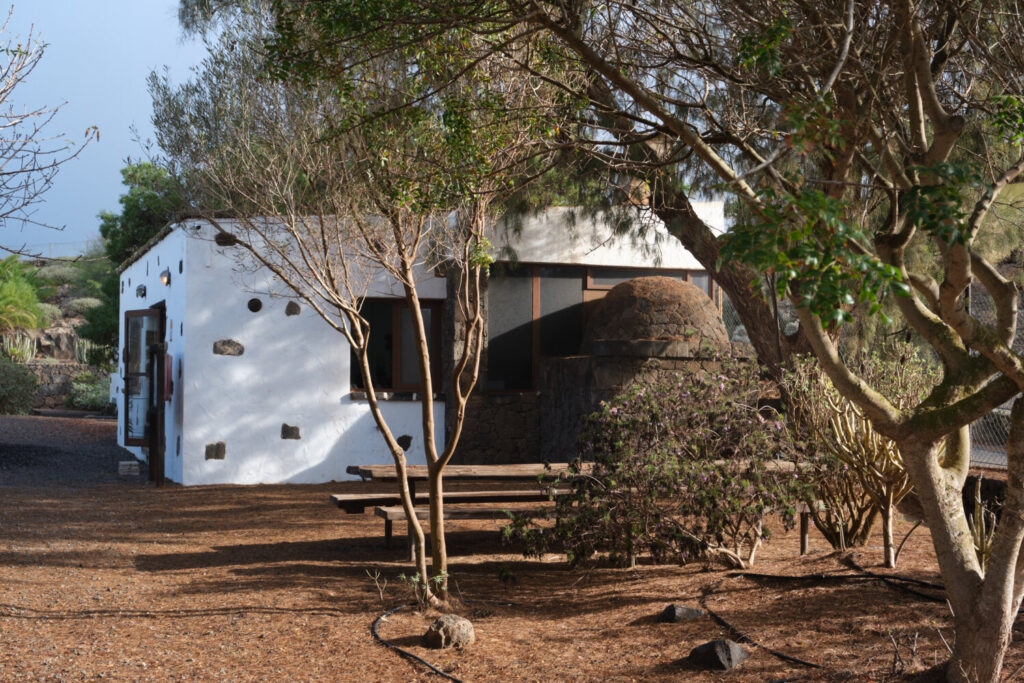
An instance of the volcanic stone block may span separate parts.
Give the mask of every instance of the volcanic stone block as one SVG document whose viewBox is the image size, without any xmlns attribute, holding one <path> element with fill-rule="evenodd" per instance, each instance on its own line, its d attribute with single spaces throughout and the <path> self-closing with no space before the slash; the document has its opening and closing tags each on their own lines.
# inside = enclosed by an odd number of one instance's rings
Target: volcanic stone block
<svg viewBox="0 0 1024 683">
<path fill-rule="evenodd" d="M 205 460 L 224 460 L 226 455 L 226 446 L 225 442 L 217 442 L 215 443 L 207 444 L 205 448 Z"/>
<path fill-rule="evenodd" d="M 294 439 L 296 440 L 301 439 L 299 426 L 294 426 L 283 423 L 281 427 L 281 439 Z"/>
<path fill-rule="evenodd" d="M 224 339 L 213 342 L 213 352 L 215 355 L 240 356 L 244 353 L 244 346 L 238 341 L 231 339 Z"/>
<path fill-rule="evenodd" d="M 735 668 L 750 656 L 737 642 L 729 640 L 719 639 L 702 644 L 691 651 L 688 658 L 690 662 L 708 669 L 721 670 L 729 670 Z"/>
<path fill-rule="evenodd" d="M 286 316 L 291 316 L 298 315 L 301 311 L 301 307 L 297 302 L 293 301 L 289 301 L 285 308 L 285 312 Z"/>
<path fill-rule="evenodd" d="M 693 607 L 670 604 L 658 616 L 657 621 L 664 623 L 673 623 L 692 620 L 700 618 L 704 616 L 703 610 Z"/>
</svg>

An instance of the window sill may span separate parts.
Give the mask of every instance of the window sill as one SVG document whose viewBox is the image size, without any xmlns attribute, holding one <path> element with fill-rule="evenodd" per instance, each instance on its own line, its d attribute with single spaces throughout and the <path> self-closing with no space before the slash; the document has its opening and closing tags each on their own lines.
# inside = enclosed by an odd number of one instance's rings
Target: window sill
<svg viewBox="0 0 1024 683">
<path fill-rule="evenodd" d="M 378 402 L 392 401 L 397 402 L 416 402 L 420 401 L 421 395 L 417 392 L 389 391 L 377 391 L 376 395 Z M 362 390 L 354 390 L 349 393 L 349 398 L 355 402 L 368 402 L 367 392 Z M 444 395 L 434 392 L 432 401 L 444 401 Z"/>
</svg>

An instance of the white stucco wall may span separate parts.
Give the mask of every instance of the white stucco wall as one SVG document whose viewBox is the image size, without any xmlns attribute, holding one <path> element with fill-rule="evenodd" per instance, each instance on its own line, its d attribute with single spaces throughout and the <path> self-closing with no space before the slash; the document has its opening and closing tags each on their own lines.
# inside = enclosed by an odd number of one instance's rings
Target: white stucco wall
<svg viewBox="0 0 1024 683">
<path fill-rule="evenodd" d="M 287 290 L 264 272 L 245 271 L 235 263 L 239 249 L 217 247 L 209 227 L 191 220 L 187 230 L 179 228 L 145 255 L 149 260 L 169 242 L 184 244 L 186 269 L 182 281 L 172 281 L 172 287 L 187 304 L 184 319 L 168 311 L 175 324 L 172 352 L 180 350 L 183 373 L 175 388 L 173 420 L 169 417 L 166 454 L 167 477 L 187 485 L 226 483 L 314 483 L 349 478 L 344 469 L 351 464 L 390 462 L 390 457 L 365 401 L 352 400 L 349 383 L 349 350 L 344 337 L 329 327 L 310 307 L 300 303 L 299 315 L 286 316 Z M 420 424 L 420 403 L 412 401 L 383 401 L 382 410 L 395 435 L 410 434 L 414 442 L 408 454 L 411 463 L 425 463 Z M 425 298 L 443 298 L 444 281 L 424 274 L 420 294 Z M 214 355 L 213 343 L 230 338 L 245 346 L 242 356 Z M 443 442 L 444 402 L 434 402 L 439 448 Z M 206 460 L 206 445 L 225 443 L 225 458 Z M 299 427 L 301 439 L 281 439 L 282 424 Z M 250 312 L 246 303 L 256 297 L 263 303 L 260 312 Z M 125 270 L 125 277 L 141 267 L 142 260 Z M 375 296 L 387 296 L 380 286 L 369 293 Z"/>
<path fill-rule="evenodd" d="M 185 345 L 180 330 L 186 314 L 186 281 L 188 273 L 185 237 L 180 231 L 174 231 L 154 246 L 120 275 L 121 286 L 119 332 L 119 358 L 118 371 L 112 381 L 112 387 L 119 411 L 118 432 L 118 444 L 124 445 L 123 349 L 125 312 L 129 310 L 147 309 L 162 301 L 166 306 L 166 320 L 165 339 L 168 343 L 168 354 L 174 358 L 175 388 L 171 401 L 165 406 L 165 432 L 167 436 L 166 457 L 166 476 L 174 481 L 181 481 L 181 459 L 175 457 L 176 437 L 181 433 L 184 401 L 177 376 L 180 362 L 184 356 Z M 142 461 L 148 459 L 144 448 L 131 446 L 126 448 Z M 169 286 L 162 285 L 159 274 L 166 269 L 170 270 L 171 281 Z M 136 296 L 139 284 L 146 287 L 145 297 Z"/>
<path fill-rule="evenodd" d="M 542 212 L 499 222 L 492 230 L 493 255 L 499 260 L 515 260 L 525 263 L 569 264 L 614 267 L 651 267 L 704 270 L 703 266 L 677 239 L 668 233 L 663 224 L 646 209 L 619 209 L 627 213 L 633 227 L 626 234 L 616 235 L 611 222 L 602 213 L 592 216 L 580 207 L 551 207 Z M 693 202 L 694 211 L 714 232 L 725 232 L 724 202 Z"/>
</svg>

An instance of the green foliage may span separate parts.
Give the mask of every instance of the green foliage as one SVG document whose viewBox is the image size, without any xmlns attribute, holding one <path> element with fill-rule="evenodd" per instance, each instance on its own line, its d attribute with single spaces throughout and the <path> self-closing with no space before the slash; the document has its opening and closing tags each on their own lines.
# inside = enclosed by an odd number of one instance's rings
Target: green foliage
<svg viewBox="0 0 1024 683">
<path fill-rule="evenodd" d="M 834 547 L 842 549 L 866 542 L 873 520 L 880 515 L 886 532 L 887 561 L 893 561 L 890 524 L 893 508 L 910 490 L 909 477 L 896 444 L 876 432 L 861 412 L 837 392 L 811 356 L 797 356 L 784 377 L 788 407 L 787 421 L 797 444 L 795 463 L 808 477 L 814 488 L 808 501 L 816 525 Z M 888 342 L 877 344 L 873 350 L 848 356 L 849 365 L 899 409 L 908 409 L 922 402 L 941 379 L 938 367 L 909 344 Z M 814 501 L 823 501 L 824 508 L 813 508 Z"/>
<path fill-rule="evenodd" d="M 788 38 L 793 28 L 791 21 L 784 15 L 776 18 L 773 23 L 767 26 L 762 32 L 741 36 L 739 41 L 738 60 L 743 67 L 763 71 L 770 76 L 774 76 L 780 73 L 783 67 L 780 47 Z"/>
<path fill-rule="evenodd" d="M 100 259 L 95 250 L 86 254 L 86 259 L 74 264 L 75 271 L 71 279 L 74 294 L 90 300 L 79 302 L 78 311 L 87 321 L 77 329 L 78 336 L 97 345 L 89 354 L 90 365 L 102 366 L 111 360 L 117 347 L 120 285 L 115 267 L 131 256 L 187 207 L 184 191 L 178 179 L 168 170 L 152 163 L 142 162 L 127 165 L 121 172 L 123 183 L 129 190 L 120 197 L 121 212 L 117 214 L 106 212 L 100 214 L 100 227 L 106 259 Z"/>
<path fill-rule="evenodd" d="M 771 409 L 758 409 L 758 370 L 755 363 L 723 358 L 708 365 L 708 369 L 665 377 L 647 386 L 634 385 L 588 418 L 581 440 L 582 455 L 593 458 L 593 470 L 585 475 L 577 471 L 570 478 L 572 494 L 558 499 L 554 511 L 555 525 L 535 524 L 529 518 L 517 517 L 506 533 L 524 542 L 527 555 L 551 551 L 564 552 L 573 564 L 585 561 L 599 553 L 607 553 L 613 561 L 624 562 L 647 550 L 657 562 L 699 560 L 741 567 L 751 564 L 759 544 L 770 535 L 764 521 L 769 514 L 778 514 L 786 526 L 793 524 L 796 503 L 807 487 L 800 476 L 775 459 L 786 456 L 792 444 L 781 420 Z"/>
<path fill-rule="evenodd" d="M 61 318 L 63 315 L 58 305 L 47 302 L 42 302 L 37 305 L 41 315 L 40 323 L 41 327 L 46 327 Z"/>
<path fill-rule="evenodd" d="M 5 358 L 0 357 L 0 414 L 25 414 L 32 408 L 38 383 L 34 374 L 26 368 Z"/>
<path fill-rule="evenodd" d="M 100 215 L 100 233 L 103 237 L 106 253 L 113 264 L 121 264 L 172 220 L 187 206 L 182 188 L 178 180 L 167 169 L 148 162 L 127 165 L 121 172 L 123 183 L 129 190 L 118 199 L 122 209 L 119 214 L 104 211 Z"/>
<path fill-rule="evenodd" d="M 992 123 L 1001 138 L 1010 144 L 1019 146 L 1024 143 L 1024 98 L 1014 95 L 1004 95 L 991 98 L 996 106 L 996 110 L 992 117 Z"/>
<path fill-rule="evenodd" d="M 77 274 L 75 267 L 72 263 L 63 261 L 56 261 L 45 264 L 38 272 L 40 278 L 56 285 L 71 283 Z"/>
<path fill-rule="evenodd" d="M 69 309 L 74 313 L 80 315 L 84 314 L 87 311 L 102 305 L 100 299 L 93 297 L 82 297 L 69 300 L 67 304 Z"/>
<path fill-rule="evenodd" d="M 929 182 L 913 186 L 903 197 L 903 209 L 908 219 L 926 232 L 939 238 L 951 245 L 965 242 L 969 236 L 967 231 L 968 227 L 963 220 L 968 214 L 965 208 L 968 192 L 977 190 L 982 184 L 981 176 L 970 164 L 942 162 L 929 167 L 917 166 L 909 168 Z"/>
<path fill-rule="evenodd" d="M 724 237 L 721 261 L 737 258 L 759 271 L 775 275 L 777 292 L 780 297 L 794 296 L 796 305 L 807 308 L 826 323 L 841 324 L 852 319 L 850 308 L 859 303 L 866 303 L 870 314 L 880 313 L 883 301 L 890 291 L 903 296 L 909 295 L 909 289 L 896 268 L 880 261 L 868 248 L 856 249 L 851 244 L 871 245 L 870 236 L 858 225 L 844 218 L 846 208 L 844 203 L 816 189 L 802 189 L 793 193 L 766 188 L 760 192 L 763 205 L 758 220 L 738 225 Z"/>
<path fill-rule="evenodd" d="M 110 402 L 109 395 L 110 381 L 107 375 L 100 373 L 84 372 L 73 378 L 71 390 L 66 397 L 66 405 L 70 408 L 80 410 L 104 410 Z"/>
<path fill-rule="evenodd" d="M 39 309 L 40 297 L 40 284 L 33 267 L 20 261 L 18 256 L 12 255 L 0 262 L 0 332 L 7 330 L 33 328 L 38 327 L 43 320 L 43 312 Z"/>
<path fill-rule="evenodd" d="M 101 367 L 112 359 L 118 343 L 119 289 L 119 278 L 112 269 L 99 283 L 101 288 L 100 305 L 84 311 L 85 322 L 76 329 L 79 338 L 92 342 L 96 345 L 87 361 L 91 365 Z"/>
<path fill-rule="evenodd" d="M 418 572 L 412 575 L 399 574 L 397 579 L 401 585 L 405 586 L 419 610 L 424 611 L 431 606 L 430 600 L 431 596 L 437 593 L 447 583 L 448 573 L 444 571 L 425 579 Z M 378 588 L 383 592 L 382 588 L 378 584 Z"/>
</svg>

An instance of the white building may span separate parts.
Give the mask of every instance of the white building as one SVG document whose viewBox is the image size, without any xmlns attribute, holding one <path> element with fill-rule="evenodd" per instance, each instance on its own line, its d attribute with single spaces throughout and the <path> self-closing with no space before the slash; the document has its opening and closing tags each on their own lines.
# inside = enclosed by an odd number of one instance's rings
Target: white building
<svg viewBox="0 0 1024 683">
<path fill-rule="evenodd" d="M 217 245 L 214 227 L 200 220 L 188 220 L 165 229 L 121 268 L 120 370 L 113 380 L 119 415 L 118 442 L 140 459 L 149 461 L 152 479 L 161 477 L 186 485 L 230 483 L 313 483 L 344 479 L 349 465 L 390 462 L 390 455 L 360 392 L 354 389 L 347 341 L 307 306 L 288 297 L 288 290 L 267 271 L 238 268 L 238 247 Z M 616 281 L 651 272 L 680 274 L 715 297 L 715 288 L 694 258 L 658 224 L 652 224 L 643 239 L 615 235 L 605 222 L 568 209 L 554 209 L 522 221 L 517 230 L 497 230 L 492 238 L 500 261 L 514 251 L 516 273 L 532 273 L 533 291 L 527 324 L 538 328 L 533 337 L 544 339 L 538 312 L 542 304 L 567 307 L 595 300 Z M 414 437 L 407 454 L 411 463 L 424 463 L 420 433 L 420 402 L 413 400 L 416 378 L 409 373 L 402 343 L 404 298 L 384 280 L 368 296 L 363 315 L 371 320 L 379 348 L 370 350 L 382 388 L 390 394 L 380 405 L 394 434 Z M 478 392 L 531 391 L 530 381 L 519 382 L 495 366 L 507 353 L 522 355 L 513 334 L 505 337 L 505 352 L 495 346 Z M 447 282 L 426 271 L 419 279 L 419 293 L 440 338 Z M 523 329 L 523 321 L 515 321 L 515 306 L 489 306 L 489 344 L 498 344 L 504 330 Z M 721 202 L 694 205 L 703 219 L 716 228 L 725 227 Z M 507 279 L 513 288 L 493 288 L 514 301 L 522 286 Z M 444 425 L 444 400 L 434 401 L 436 425 Z M 521 366 L 545 350 L 536 344 L 529 359 L 515 359 Z M 542 284 L 551 276 L 558 287 Z"/>
</svg>

